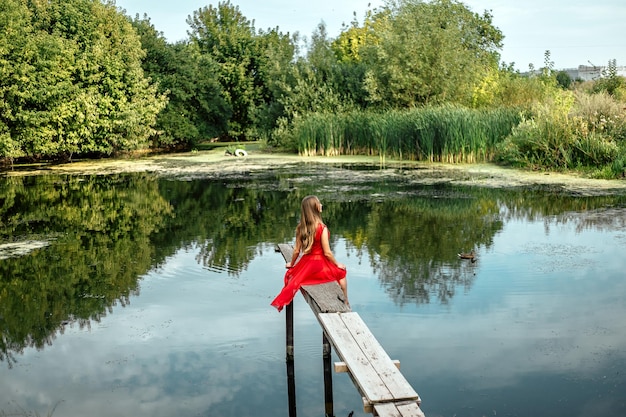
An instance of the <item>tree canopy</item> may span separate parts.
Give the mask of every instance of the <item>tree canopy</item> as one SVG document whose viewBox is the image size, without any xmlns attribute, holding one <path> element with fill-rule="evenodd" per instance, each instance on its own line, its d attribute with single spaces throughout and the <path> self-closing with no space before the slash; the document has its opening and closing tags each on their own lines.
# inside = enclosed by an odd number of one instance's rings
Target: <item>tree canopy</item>
<svg viewBox="0 0 626 417">
<path fill-rule="evenodd" d="M 259 114 L 258 107 L 270 104 L 273 95 L 268 76 L 273 73 L 272 68 L 275 64 L 284 63 L 285 56 L 289 60 L 293 59 L 294 48 L 288 36 L 275 29 L 257 32 L 252 22 L 245 17 L 237 7 L 227 2 L 219 2 L 217 6 L 207 6 L 196 11 L 188 19 L 191 41 L 199 50 L 201 54 L 210 56 L 217 64 L 217 78 L 222 88 L 224 99 L 232 111 L 228 124 L 228 136 L 238 139 L 244 139 L 255 134 L 255 116 Z"/>
<path fill-rule="evenodd" d="M 144 53 L 136 33 L 124 15 L 116 9 L 113 2 L 93 0 L 61 0 L 39 1 L 5 0 L 0 7 L 0 95 L 3 104 L 0 110 L 0 149 L 7 157 L 50 157 L 70 158 L 75 154 L 109 155 L 119 151 L 138 149 L 145 146 L 154 132 L 153 127 L 157 115 L 164 107 L 166 99 L 156 94 L 156 89 L 143 74 L 141 63 Z"/>
<path fill-rule="evenodd" d="M 381 11 L 370 18 L 373 22 L 366 21 L 364 28 L 368 28 L 358 51 L 350 51 L 353 56 L 361 56 L 368 68 L 365 79 L 365 87 L 371 102 L 391 107 L 409 107 L 422 104 L 448 102 L 469 103 L 473 86 L 483 77 L 489 69 L 498 66 L 499 56 L 498 52 L 503 38 L 501 32 L 492 25 L 492 16 L 488 11 L 480 15 L 471 11 L 462 3 L 455 0 L 435 0 L 428 2 L 413 0 L 402 0 L 389 4 Z M 359 45 L 359 37 L 350 43 Z M 375 29 L 375 33 L 367 33 Z"/>
<path fill-rule="evenodd" d="M 548 64 L 540 76 L 525 76 L 498 62 L 504 34 L 494 25 L 491 11 L 476 13 L 459 0 L 387 0 L 381 8 L 368 10 L 361 23 L 357 17 L 335 38 L 330 37 L 322 21 L 308 39 L 298 34 L 283 33 L 278 28 L 256 29 L 253 21 L 229 0 L 195 10 L 187 17 L 188 39 L 171 44 L 146 16 L 130 18 L 112 0 L 6 0 L 0 3 L 0 159 L 9 163 L 15 158 L 68 160 L 74 156 L 102 156 L 139 149 L 192 149 L 204 140 L 265 140 L 270 145 L 300 150 L 297 143 L 323 141 L 338 153 L 346 149 L 335 146 L 339 137 L 354 137 L 358 132 L 336 132 L 327 137 L 312 138 L 301 120 L 327 115 L 353 115 L 357 118 L 389 112 L 388 123 L 400 112 L 412 113 L 415 108 L 453 106 L 483 110 L 505 107 L 516 112 L 531 112 L 536 103 L 553 99 L 556 85 L 572 90 L 577 83 L 567 79 L 566 73 L 554 73 Z M 607 92 L 609 101 L 626 98 L 624 82 L 613 59 L 605 76 L 588 89 L 592 94 Z M 374 141 L 388 141 L 388 126 L 372 126 L 377 133 Z M 623 117 L 617 117 L 610 137 L 623 137 Z M 383 149 L 386 144 L 370 144 L 362 149 Z M 406 132 L 397 138 L 404 142 L 415 133 Z M 349 152 L 360 151 L 350 144 Z M 361 134 L 367 130 L 358 124 Z M 424 129 L 413 122 L 414 129 Z"/>
</svg>

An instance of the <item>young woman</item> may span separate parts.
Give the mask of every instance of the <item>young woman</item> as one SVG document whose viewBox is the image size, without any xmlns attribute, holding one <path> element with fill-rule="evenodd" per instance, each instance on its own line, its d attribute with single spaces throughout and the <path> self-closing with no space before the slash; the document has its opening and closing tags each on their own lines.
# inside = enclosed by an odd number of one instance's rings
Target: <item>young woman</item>
<svg viewBox="0 0 626 417">
<path fill-rule="evenodd" d="M 284 277 L 285 286 L 271 304 L 280 311 L 291 302 L 302 285 L 311 285 L 337 281 L 342 289 L 344 297 L 343 302 L 349 306 L 347 291 L 346 268 L 344 264 L 337 262 L 329 246 L 329 231 L 321 217 L 322 205 L 316 196 L 307 196 L 301 201 L 301 217 L 296 229 L 296 240 L 292 260 L 286 264 L 287 271 Z M 301 251 L 303 255 L 298 259 Z"/>
</svg>

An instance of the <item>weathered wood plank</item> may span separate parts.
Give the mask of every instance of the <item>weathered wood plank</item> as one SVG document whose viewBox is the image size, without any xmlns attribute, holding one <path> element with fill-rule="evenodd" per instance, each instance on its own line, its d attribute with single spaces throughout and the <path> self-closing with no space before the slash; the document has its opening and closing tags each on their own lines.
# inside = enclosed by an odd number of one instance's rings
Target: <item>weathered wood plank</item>
<svg viewBox="0 0 626 417">
<path fill-rule="evenodd" d="M 369 402 L 375 402 L 390 401 L 394 399 L 393 395 L 385 385 L 380 377 L 372 367 L 370 362 L 352 336 L 346 329 L 345 323 L 340 316 L 356 314 L 358 313 L 343 313 L 341 314 L 319 314 L 318 318 L 324 329 L 327 335 L 332 342 L 339 357 L 347 364 L 352 378 L 362 395 L 366 397 Z"/>
<path fill-rule="evenodd" d="M 285 262 L 290 262 L 293 255 L 293 247 L 289 244 L 277 244 L 277 248 L 280 253 L 284 256 Z"/>
<path fill-rule="evenodd" d="M 374 416 L 383 417 L 425 417 L 424 413 L 416 402 L 412 402 L 410 403 L 404 403 L 400 404 L 394 403 L 389 403 L 377 404 L 373 405 L 373 412 Z"/>
<path fill-rule="evenodd" d="M 351 311 L 350 307 L 344 304 L 343 299 L 343 293 L 337 281 L 328 283 L 315 285 L 302 286 L 301 291 L 303 295 L 316 314 L 323 313 L 328 313 L 347 312 Z"/>
<path fill-rule="evenodd" d="M 388 355 L 363 321 L 359 315 L 355 314 L 342 314 L 341 319 L 345 322 L 345 327 L 349 330 L 363 353 L 369 360 L 371 365 L 377 372 L 382 381 L 392 394 L 394 400 L 413 399 L 420 400 L 418 395 L 395 365 Z"/>
<path fill-rule="evenodd" d="M 334 365 L 334 369 L 336 373 L 344 373 L 349 371 L 347 365 L 343 362 L 335 362 Z M 401 365 L 399 360 L 392 360 L 393 363 L 396 368 L 400 369 L 400 365 Z"/>
<path fill-rule="evenodd" d="M 401 404 L 397 404 L 397 408 L 400 412 L 402 417 L 425 417 L 425 415 L 421 409 L 418 402 L 411 402 L 413 403 Z"/>
<path fill-rule="evenodd" d="M 344 313 L 340 314 L 320 314 L 318 318 L 334 346 L 338 354 L 346 364 L 361 393 L 372 403 L 391 401 L 411 400 L 420 401 L 419 395 L 412 388 L 357 313 Z"/>
<path fill-rule="evenodd" d="M 397 408 L 393 403 L 384 403 L 380 404 L 377 404 L 373 406 L 372 412 L 374 416 L 383 417 L 402 417 L 402 416 Z"/>
</svg>

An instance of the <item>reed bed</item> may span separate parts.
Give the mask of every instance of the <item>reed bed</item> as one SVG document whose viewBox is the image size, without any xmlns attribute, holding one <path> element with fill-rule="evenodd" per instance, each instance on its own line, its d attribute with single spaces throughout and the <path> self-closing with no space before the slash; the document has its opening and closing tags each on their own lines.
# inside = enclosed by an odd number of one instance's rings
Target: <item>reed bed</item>
<svg viewBox="0 0 626 417">
<path fill-rule="evenodd" d="M 387 157 L 400 159 L 455 163 L 491 161 L 494 157 L 496 145 L 502 141 L 521 120 L 521 115 L 518 110 L 510 108 L 491 110 L 476 110 L 458 107 L 438 107 L 416 108 L 408 110 L 393 110 L 382 113 L 367 111 L 355 111 L 335 114 L 327 113 L 312 113 L 294 123 L 293 132 L 298 152 L 302 155 L 355 155 L 360 154 L 379 155 L 382 161 Z"/>
</svg>

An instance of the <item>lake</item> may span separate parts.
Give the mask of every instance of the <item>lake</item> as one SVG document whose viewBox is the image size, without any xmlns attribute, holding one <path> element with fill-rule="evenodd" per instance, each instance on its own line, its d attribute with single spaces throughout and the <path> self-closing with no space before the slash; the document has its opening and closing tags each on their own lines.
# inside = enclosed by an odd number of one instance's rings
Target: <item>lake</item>
<svg viewBox="0 0 626 417">
<path fill-rule="evenodd" d="M 313 193 L 321 199 L 335 257 L 347 265 L 351 304 L 421 397 L 425 416 L 580 416 L 626 416 L 626 195 L 584 196 L 552 186 L 490 188 L 452 184 L 428 170 L 345 164 L 294 163 L 272 169 L 172 178 L 147 174 L 9 176 L 0 180 L 0 416 L 209 416 L 230 417 L 325 416 L 321 328 L 301 295 L 294 300 L 295 344 L 295 407 L 290 416 L 285 349 L 285 315 L 268 305 L 281 288 L 285 264 L 275 245 L 292 242 L 302 197 Z M 333 374 L 334 415 L 366 416 L 358 393 L 347 374 Z M 475 262 L 458 258 L 458 252 L 476 251 Z"/>
</svg>

